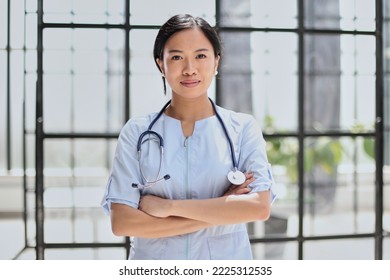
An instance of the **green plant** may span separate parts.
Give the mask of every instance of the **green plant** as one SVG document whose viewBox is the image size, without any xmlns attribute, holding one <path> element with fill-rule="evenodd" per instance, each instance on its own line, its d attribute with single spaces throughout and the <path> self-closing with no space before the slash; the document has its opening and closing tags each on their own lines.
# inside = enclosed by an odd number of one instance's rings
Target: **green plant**
<svg viewBox="0 0 390 280">
<path fill-rule="evenodd" d="M 363 149 L 367 156 L 368 156 L 372 159 L 375 159 L 375 142 L 373 138 L 371 138 L 365 137 L 363 140 Z M 352 127 L 351 131 L 356 133 L 363 132 L 367 130 L 364 125 L 360 123 L 357 123 Z"/>
<path fill-rule="evenodd" d="M 305 171 L 310 172 L 316 166 L 321 167 L 326 174 L 333 174 L 335 165 L 339 164 L 342 158 L 343 154 L 343 149 L 342 145 L 339 140 L 333 139 L 329 137 L 321 137 L 316 141 L 311 144 L 305 148 L 304 165 Z"/>
<path fill-rule="evenodd" d="M 335 167 L 342 160 L 343 152 L 343 147 L 339 140 L 329 137 L 319 137 L 321 138 L 307 140 L 304 152 L 304 172 L 311 172 L 317 167 L 321 168 L 326 174 L 331 175 L 335 173 Z M 280 165 L 285 167 L 287 175 L 291 183 L 297 183 L 297 176 L 298 152 L 299 148 L 297 140 L 292 138 L 269 138 L 267 141 L 267 153 L 270 163 L 274 165 Z M 264 130 L 268 133 L 273 133 L 276 131 L 275 126 L 274 117 L 267 115 L 264 120 Z"/>
</svg>

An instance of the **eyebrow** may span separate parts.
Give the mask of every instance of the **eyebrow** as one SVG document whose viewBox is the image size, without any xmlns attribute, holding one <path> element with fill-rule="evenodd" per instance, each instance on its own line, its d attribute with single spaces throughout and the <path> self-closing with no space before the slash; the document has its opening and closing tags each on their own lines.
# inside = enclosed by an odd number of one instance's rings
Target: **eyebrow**
<svg viewBox="0 0 390 280">
<path fill-rule="evenodd" d="M 173 50 L 169 50 L 168 53 L 183 53 L 183 52 L 182 50 L 172 49 Z M 210 49 L 205 48 L 201 48 L 197 50 L 194 52 L 199 52 L 210 51 Z"/>
</svg>

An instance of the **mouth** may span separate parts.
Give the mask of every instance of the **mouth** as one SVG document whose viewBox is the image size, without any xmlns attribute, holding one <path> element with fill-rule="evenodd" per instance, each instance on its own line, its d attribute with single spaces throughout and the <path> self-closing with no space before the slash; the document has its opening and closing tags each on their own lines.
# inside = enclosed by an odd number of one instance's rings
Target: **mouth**
<svg viewBox="0 0 390 280">
<path fill-rule="evenodd" d="M 191 80 L 185 80 L 180 82 L 182 86 L 183 85 L 184 87 L 191 88 L 195 87 L 202 81 L 193 79 Z"/>
</svg>

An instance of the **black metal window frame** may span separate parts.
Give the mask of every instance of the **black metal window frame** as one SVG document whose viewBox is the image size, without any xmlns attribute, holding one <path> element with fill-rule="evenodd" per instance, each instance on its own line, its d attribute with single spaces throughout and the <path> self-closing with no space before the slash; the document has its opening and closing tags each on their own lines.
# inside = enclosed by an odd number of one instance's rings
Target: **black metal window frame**
<svg viewBox="0 0 390 280">
<path fill-rule="evenodd" d="M 292 133 L 265 135 L 266 138 L 277 137 L 295 137 L 299 144 L 298 162 L 299 206 L 299 232 L 296 237 L 278 238 L 268 238 L 252 239 L 251 243 L 264 242 L 280 242 L 293 241 L 298 242 L 298 259 L 304 259 L 303 245 L 305 241 L 318 240 L 360 238 L 375 238 L 375 259 L 382 259 L 383 255 L 383 206 L 384 126 L 383 122 L 384 116 L 383 54 L 383 5 L 382 0 L 376 0 L 376 29 L 372 32 L 313 29 L 304 28 L 304 0 L 298 0 L 298 29 L 248 28 L 231 28 L 218 25 L 220 16 L 220 0 L 215 1 L 216 8 L 217 26 L 220 31 L 235 32 L 251 32 L 255 31 L 276 32 L 292 32 L 298 35 L 298 78 L 298 133 Z M 376 170 L 375 175 L 375 232 L 371 234 L 365 234 L 318 236 L 306 237 L 303 232 L 304 169 L 303 163 L 304 153 L 304 142 L 307 137 L 319 137 L 322 136 L 338 137 L 342 136 L 355 137 L 375 137 Z M 306 132 L 304 128 L 305 118 L 303 113 L 305 104 L 304 95 L 305 91 L 304 84 L 304 39 L 307 34 L 342 34 L 375 36 L 376 40 L 376 114 L 375 133 L 357 133 L 333 131 L 321 134 Z M 38 38 L 37 55 L 37 82 L 36 105 L 36 132 L 35 136 L 36 146 L 35 164 L 36 172 L 35 182 L 36 224 L 36 259 L 44 259 L 44 249 L 49 248 L 87 248 L 112 247 L 123 246 L 127 248 L 126 256 L 129 249 L 129 240 L 123 243 L 80 243 L 74 244 L 46 243 L 44 237 L 44 221 L 45 207 L 43 202 L 44 184 L 44 140 L 52 138 L 74 139 L 78 138 L 115 139 L 118 134 L 104 133 L 71 133 L 59 134 L 45 133 L 43 127 L 43 30 L 50 28 L 86 28 L 121 29 L 125 31 L 125 57 L 124 62 L 125 90 L 124 94 L 125 98 L 124 107 L 125 114 L 124 123 L 130 115 L 129 103 L 130 81 L 130 56 L 129 52 L 130 30 L 137 29 L 155 29 L 160 26 L 130 25 L 130 0 L 125 0 L 125 23 L 117 25 L 111 24 L 84 24 L 72 23 L 68 24 L 48 23 L 43 22 L 43 0 L 38 0 L 38 19 L 37 34 Z M 217 82 L 217 103 L 219 94 Z"/>
<path fill-rule="evenodd" d="M 383 229 L 383 189 L 384 185 L 383 178 L 384 156 L 384 102 L 383 45 L 383 5 L 382 0 L 375 0 L 375 31 L 341 30 L 310 28 L 306 28 L 304 23 L 305 17 L 305 0 L 298 0 L 298 29 L 234 27 L 231 28 L 217 25 L 220 17 L 219 1 L 216 1 L 217 26 L 219 31 L 240 32 L 291 32 L 298 35 L 298 125 L 298 129 L 297 133 L 276 133 L 270 134 L 264 133 L 265 139 L 290 137 L 297 138 L 299 143 L 298 162 L 298 178 L 299 192 L 298 199 L 299 231 L 297 237 L 275 238 L 265 238 L 251 239 L 251 243 L 264 242 L 275 242 L 298 241 L 298 259 L 301 260 L 305 257 L 303 247 L 305 241 L 366 238 L 374 238 L 375 242 L 375 259 L 383 259 L 383 239 L 386 234 Z M 309 137 L 316 138 L 325 136 L 330 137 L 373 137 L 375 140 L 375 231 L 371 234 L 349 234 L 321 236 L 305 236 L 303 232 L 304 202 L 305 191 L 304 170 L 304 154 L 305 150 L 304 146 L 305 140 Z M 305 71 L 304 67 L 305 63 L 304 40 L 306 35 L 314 35 L 312 34 L 353 35 L 375 36 L 376 48 L 375 109 L 375 131 L 358 133 L 347 131 L 328 131 L 319 133 L 315 132 L 309 132 L 305 130 L 305 118 L 304 114 L 305 104 L 305 89 L 304 85 Z M 220 94 L 217 86 L 217 101 Z"/>
</svg>

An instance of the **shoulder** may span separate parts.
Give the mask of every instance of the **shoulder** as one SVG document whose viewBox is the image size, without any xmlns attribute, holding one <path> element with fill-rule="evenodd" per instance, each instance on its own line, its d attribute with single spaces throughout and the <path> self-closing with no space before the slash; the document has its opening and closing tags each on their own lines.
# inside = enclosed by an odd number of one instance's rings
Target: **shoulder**
<svg viewBox="0 0 390 280">
<path fill-rule="evenodd" d="M 157 114 L 156 112 L 141 116 L 135 116 L 129 119 L 126 123 L 122 128 L 119 134 L 123 137 L 127 137 L 131 135 L 138 135 L 147 129 L 152 120 Z"/>
<path fill-rule="evenodd" d="M 245 113 L 238 112 L 231 110 L 218 106 L 217 107 L 218 113 L 220 114 L 222 119 L 226 122 L 230 124 L 233 128 L 239 128 L 240 130 L 245 129 L 251 126 L 259 126 L 258 122 L 257 121 L 254 117 L 253 115 Z"/>
</svg>

